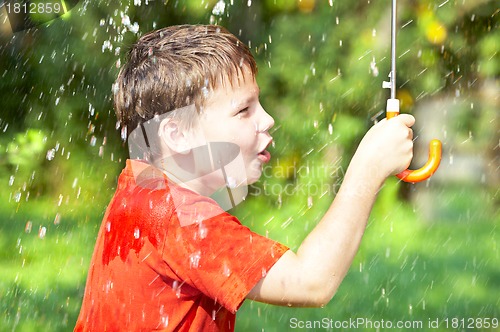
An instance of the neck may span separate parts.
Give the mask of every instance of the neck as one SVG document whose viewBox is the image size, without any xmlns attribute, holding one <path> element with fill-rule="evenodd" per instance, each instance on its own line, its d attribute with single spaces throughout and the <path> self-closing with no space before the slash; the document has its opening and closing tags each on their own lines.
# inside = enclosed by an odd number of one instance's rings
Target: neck
<svg viewBox="0 0 500 332">
<path fill-rule="evenodd" d="M 201 195 L 209 197 L 218 189 L 214 187 L 207 184 L 215 184 L 217 180 L 213 174 L 203 175 L 201 176 L 194 173 L 191 173 L 181 168 L 177 165 L 165 165 L 162 163 L 154 165 L 158 168 L 167 176 L 170 181 L 183 188 L 188 189 Z"/>
</svg>

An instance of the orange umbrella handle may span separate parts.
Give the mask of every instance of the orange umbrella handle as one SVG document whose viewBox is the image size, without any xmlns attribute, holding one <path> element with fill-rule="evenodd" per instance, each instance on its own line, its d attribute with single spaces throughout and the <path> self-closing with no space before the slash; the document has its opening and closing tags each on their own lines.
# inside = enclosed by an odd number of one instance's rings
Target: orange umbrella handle
<svg viewBox="0 0 500 332">
<path fill-rule="evenodd" d="M 410 182 L 412 183 L 424 181 L 434 174 L 438 167 L 440 163 L 441 159 L 442 145 L 440 141 L 434 138 L 429 144 L 429 156 L 427 161 L 424 166 L 418 169 L 414 170 L 410 170 L 408 169 L 398 174 L 397 173 L 397 177 L 406 182 Z"/>
<path fill-rule="evenodd" d="M 387 101 L 386 115 L 387 119 L 397 116 L 399 113 L 399 101 L 396 97 L 396 37 L 397 19 L 396 0 L 392 0 L 391 17 L 391 70 L 389 76 L 391 81 L 382 83 L 382 88 L 390 88 L 391 96 Z M 427 162 L 422 168 L 415 170 L 406 170 L 398 174 L 397 177 L 406 182 L 419 182 L 428 179 L 437 169 L 441 160 L 442 146 L 440 140 L 435 139 L 430 142 L 429 151 L 429 157 Z"/>
<path fill-rule="evenodd" d="M 425 165 L 419 169 L 413 170 L 408 169 L 396 175 L 403 181 L 414 183 L 423 181 L 427 179 L 434 174 L 439 166 L 441 160 L 442 150 L 442 144 L 438 139 L 433 139 L 429 144 L 429 156 L 427 161 Z M 388 111 L 386 115 L 387 119 L 389 119 L 399 114 L 399 112 Z"/>
</svg>

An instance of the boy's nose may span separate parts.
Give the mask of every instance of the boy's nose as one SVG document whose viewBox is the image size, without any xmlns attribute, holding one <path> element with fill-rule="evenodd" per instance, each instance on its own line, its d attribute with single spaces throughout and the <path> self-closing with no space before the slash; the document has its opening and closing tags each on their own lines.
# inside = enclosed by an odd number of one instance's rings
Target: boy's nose
<svg viewBox="0 0 500 332">
<path fill-rule="evenodd" d="M 265 110 L 259 103 L 259 119 L 257 131 L 260 132 L 266 132 L 271 128 L 273 127 L 275 123 L 273 117 L 265 111 Z"/>
</svg>

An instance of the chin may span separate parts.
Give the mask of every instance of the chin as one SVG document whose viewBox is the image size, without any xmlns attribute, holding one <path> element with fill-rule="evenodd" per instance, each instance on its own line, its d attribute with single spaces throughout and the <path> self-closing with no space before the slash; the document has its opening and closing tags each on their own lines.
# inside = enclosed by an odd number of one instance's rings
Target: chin
<svg viewBox="0 0 500 332">
<path fill-rule="evenodd" d="M 245 180 L 244 182 L 248 185 L 250 185 L 258 181 L 262 176 L 264 172 L 263 169 L 263 164 L 258 160 L 253 160 L 246 165 L 245 170 Z"/>
<path fill-rule="evenodd" d="M 262 170 L 257 170 L 253 169 L 248 172 L 247 180 L 247 184 L 250 185 L 256 182 L 261 178 L 262 174 Z"/>
<path fill-rule="evenodd" d="M 258 178 L 252 178 L 254 177 L 250 178 L 247 180 L 247 185 L 250 185 L 255 183 L 260 179 Z"/>
</svg>

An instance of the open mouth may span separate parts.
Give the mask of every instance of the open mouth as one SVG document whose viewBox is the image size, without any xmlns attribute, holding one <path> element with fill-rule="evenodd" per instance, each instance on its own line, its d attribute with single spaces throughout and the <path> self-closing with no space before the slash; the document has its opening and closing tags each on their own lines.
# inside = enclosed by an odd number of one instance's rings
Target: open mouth
<svg viewBox="0 0 500 332">
<path fill-rule="evenodd" d="M 264 163 L 268 163 L 270 161 L 271 157 L 271 155 L 269 151 L 265 150 L 258 154 L 258 158 Z"/>
<path fill-rule="evenodd" d="M 267 149 L 271 143 L 272 141 L 272 139 L 271 139 L 266 146 L 262 151 L 258 153 L 258 157 L 263 163 L 267 163 L 270 161 L 271 157 L 271 155 L 269 151 L 267 151 Z"/>
</svg>

